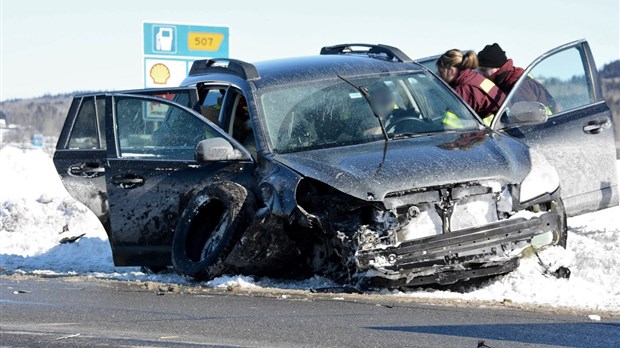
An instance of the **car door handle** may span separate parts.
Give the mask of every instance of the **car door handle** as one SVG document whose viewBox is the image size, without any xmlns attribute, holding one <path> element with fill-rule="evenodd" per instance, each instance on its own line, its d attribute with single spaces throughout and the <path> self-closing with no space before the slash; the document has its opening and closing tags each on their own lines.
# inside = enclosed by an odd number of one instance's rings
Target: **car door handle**
<svg viewBox="0 0 620 348">
<path fill-rule="evenodd" d="M 584 125 L 583 129 L 585 133 L 593 134 L 597 134 L 601 132 L 601 131 L 605 129 L 609 129 L 611 127 L 611 123 L 610 119 L 607 118 L 603 120 L 594 120 L 589 122 Z"/>
<path fill-rule="evenodd" d="M 73 176 L 76 176 L 88 178 L 92 178 L 100 176 L 104 174 L 105 168 L 101 164 L 97 163 L 79 163 L 70 165 L 68 169 L 68 173 Z"/>
<path fill-rule="evenodd" d="M 145 181 L 143 177 L 133 174 L 119 174 L 121 175 L 116 175 L 111 178 L 111 183 L 123 189 L 131 189 L 139 187 L 143 185 Z"/>
</svg>

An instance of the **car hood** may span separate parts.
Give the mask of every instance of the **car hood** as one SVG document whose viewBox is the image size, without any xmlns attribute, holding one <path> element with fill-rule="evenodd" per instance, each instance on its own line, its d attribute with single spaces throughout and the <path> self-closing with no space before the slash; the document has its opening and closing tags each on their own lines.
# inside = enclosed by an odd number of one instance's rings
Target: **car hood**
<svg viewBox="0 0 620 348">
<path fill-rule="evenodd" d="M 315 179 L 329 185 L 342 192 L 363 200 L 374 201 L 383 200 L 388 193 L 426 187 L 490 179 L 499 179 L 506 182 L 517 183 L 522 181 L 529 171 L 530 165 L 528 148 L 517 141 L 489 130 L 463 133 L 445 133 L 385 142 L 380 141 L 356 145 L 313 150 L 279 155 L 275 156 L 275 160 L 304 176 Z"/>
</svg>

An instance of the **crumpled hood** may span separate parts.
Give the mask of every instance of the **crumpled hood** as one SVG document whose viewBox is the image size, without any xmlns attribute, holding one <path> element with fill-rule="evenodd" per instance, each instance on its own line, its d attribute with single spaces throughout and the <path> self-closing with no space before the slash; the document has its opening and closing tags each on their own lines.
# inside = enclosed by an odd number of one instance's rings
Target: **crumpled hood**
<svg viewBox="0 0 620 348">
<path fill-rule="evenodd" d="M 315 179 L 362 200 L 377 201 L 383 200 L 386 194 L 391 192 L 463 182 L 490 179 L 499 179 L 507 182 L 518 183 L 522 181 L 529 171 L 529 154 L 526 146 L 511 138 L 487 130 L 467 133 L 445 133 L 407 139 L 391 140 L 387 143 L 379 141 L 370 143 L 276 155 L 275 160 L 306 177 Z"/>
</svg>

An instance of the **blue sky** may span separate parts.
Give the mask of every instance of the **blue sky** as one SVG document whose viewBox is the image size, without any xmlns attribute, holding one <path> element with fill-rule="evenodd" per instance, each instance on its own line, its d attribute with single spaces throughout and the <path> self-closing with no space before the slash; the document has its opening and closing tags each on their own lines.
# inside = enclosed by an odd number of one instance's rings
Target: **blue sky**
<svg viewBox="0 0 620 348">
<path fill-rule="evenodd" d="M 86 90 L 108 90 L 143 88 L 142 21 L 198 24 L 230 27 L 230 56 L 249 61 L 317 54 L 321 46 L 347 42 L 383 43 L 399 47 L 411 57 L 422 57 L 440 53 L 452 48 L 481 50 L 488 43 L 498 42 L 517 65 L 524 66 L 549 49 L 580 38 L 588 39 L 599 67 L 620 58 L 620 5 L 618 0 L 536 0 L 502 1 L 477 0 L 465 1 L 355 1 L 315 0 L 306 2 L 262 0 L 226 2 L 171 0 L 132 1 L 122 0 L 90 1 L 57 0 L 53 1 L 15 0 L 1 0 L 0 100 Z"/>
</svg>

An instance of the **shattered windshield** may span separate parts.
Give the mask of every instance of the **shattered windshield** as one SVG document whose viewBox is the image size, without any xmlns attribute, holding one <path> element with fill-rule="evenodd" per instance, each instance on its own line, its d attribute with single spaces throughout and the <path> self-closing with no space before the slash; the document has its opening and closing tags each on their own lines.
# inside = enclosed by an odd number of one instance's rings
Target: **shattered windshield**
<svg viewBox="0 0 620 348">
<path fill-rule="evenodd" d="M 481 129 L 481 125 L 467 108 L 443 85 L 437 82 L 435 78 L 423 72 L 396 75 L 341 79 L 337 78 L 276 87 L 263 91 L 260 100 L 269 142 L 274 152 L 283 153 L 318 148 L 333 147 L 382 140 L 384 136 L 379 119 L 381 119 L 389 139 L 411 137 L 447 131 L 461 130 L 466 131 Z"/>
</svg>

